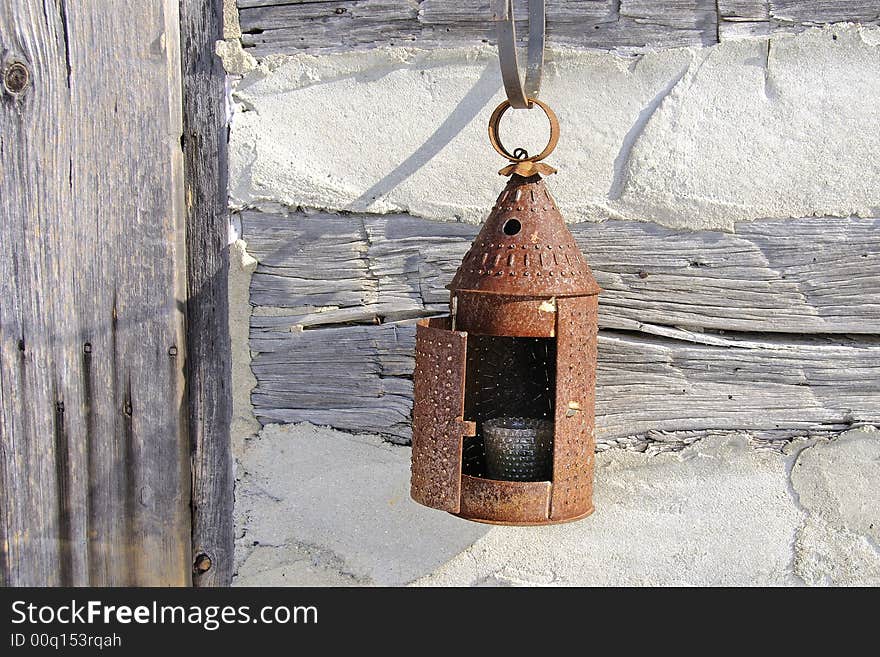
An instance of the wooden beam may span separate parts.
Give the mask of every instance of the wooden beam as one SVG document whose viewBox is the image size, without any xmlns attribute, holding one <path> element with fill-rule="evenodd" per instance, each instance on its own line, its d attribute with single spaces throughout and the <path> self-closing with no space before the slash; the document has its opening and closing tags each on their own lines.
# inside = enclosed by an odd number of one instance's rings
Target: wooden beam
<svg viewBox="0 0 880 657">
<path fill-rule="evenodd" d="M 676 231 L 649 223 L 610 221 L 569 225 L 604 291 L 600 303 L 600 325 L 605 328 L 637 329 L 638 323 L 678 326 L 692 330 L 810 333 L 880 333 L 880 219 L 838 218 L 810 218 L 739 223 L 734 233 Z M 442 312 L 448 303 L 447 285 L 479 228 L 475 225 L 431 221 L 400 215 L 275 214 L 246 211 L 241 215 L 250 253 L 261 262 L 251 281 L 253 305 L 284 309 L 280 317 L 253 318 L 257 322 L 309 327 L 345 322 L 372 322 L 376 317 L 391 320 Z"/>
<path fill-rule="evenodd" d="M 815 2 L 804 0 L 694 0 L 683 2 L 659 2 L 655 0 L 547 0 L 547 41 L 552 45 L 635 52 L 672 47 L 712 45 L 726 38 L 799 31 L 813 26 L 845 21 L 874 25 L 880 23 L 880 12 L 876 4 L 845 0 Z M 333 0 L 302 1 L 298 0 L 238 0 L 243 44 L 259 57 L 275 53 L 328 52 L 396 45 L 428 48 L 496 42 L 489 0 Z M 514 2 L 517 16 L 527 17 L 526 0 Z"/>
<path fill-rule="evenodd" d="M 0 583 L 7 586 L 88 585 L 188 585 L 190 581 L 190 473 L 183 370 L 186 353 L 183 301 L 186 293 L 181 152 L 179 27 L 177 0 L 144 3 L 12 0 L 0 4 L 0 163 L 0 245 L 0 506 Z"/>
<path fill-rule="evenodd" d="M 880 352 L 880 219 L 811 218 L 738 224 L 736 233 L 680 232 L 645 223 L 607 221 L 570 225 L 605 291 L 600 298 L 600 335 L 596 438 L 605 442 L 646 434 L 744 430 L 770 438 L 843 427 L 858 421 L 880 421 L 880 391 L 875 390 Z M 344 215 L 300 212 L 287 216 L 245 211 L 241 221 L 251 254 L 261 262 L 252 278 L 251 351 L 258 385 L 252 396 L 256 416 L 264 423 L 308 421 L 349 430 L 382 433 L 401 443 L 409 440 L 415 318 L 447 311 L 447 284 L 479 227 L 431 221 L 404 215 Z"/>
<path fill-rule="evenodd" d="M 215 41 L 222 39 L 223 0 L 180 0 L 183 72 L 183 140 L 186 210 L 188 291 L 187 306 L 187 382 L 193 478 L 192 511 L 193 584 L 197 586 L 224 586 L 230 584 L 233 570 L 233 481 L 230 435 L 231 411 L 231 351 L 229 329 L 228 299 L 227 124 L 225 113 L 225 75 L 214 51 Z"/>
<path fill-rule="evenodd" d="M 875 338 L 760 336 L 704 336 L 677 329 L 648 326 L 639 331 L 600 330 L 596 407 L 596 437 L 601 442 L 660 432 L 746 431 L 763 437 L 774 438 L 845 428 L 856 422 L 880 422 L 880 392 L 875 383 L 880 375 L 880 340 Z M 264 424 L 306 421 L 352 431 L 384 434 L 396 442 L 407 443 L 410 438 L 414 328 L 411 321 L 372 326 L 341 326 L 294 332 L 277 329 L 252 332 L 253 368 L 258 384 L 252 396 L 256 417 Z"/>
</svg>

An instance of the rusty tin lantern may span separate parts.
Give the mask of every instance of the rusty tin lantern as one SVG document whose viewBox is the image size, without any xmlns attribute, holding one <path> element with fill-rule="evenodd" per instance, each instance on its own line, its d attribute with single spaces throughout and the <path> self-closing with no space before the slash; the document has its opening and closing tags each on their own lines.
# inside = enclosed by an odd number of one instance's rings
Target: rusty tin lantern
<svg viewBox="0 0 880 657">
<path fill-rule="evenodd" d="M 597 343 L 597 294 L 601 291 L 541 176 L 556 171 L 541 161 L 554 149 L 560 131 L 555 115 L 544 103 L 529 99 L 544 110 L 551 124 L 551 141 L 542 153 L 530 158 L 521 150 L 509 153 L 498 139 L 498 123 L 510 104 L 507 100 L 495 110 L 489 124 L 490 142 L 511 164 L 499 172 L 511 177 L 451 282 L 450 315 L 421 321 L 417 325 L 411 493 L 415 501 L 475 521 L 515 525 L 541 525 L 581 519 L 591 513 L 594 454 L 594 396 Z"/>
</svg>

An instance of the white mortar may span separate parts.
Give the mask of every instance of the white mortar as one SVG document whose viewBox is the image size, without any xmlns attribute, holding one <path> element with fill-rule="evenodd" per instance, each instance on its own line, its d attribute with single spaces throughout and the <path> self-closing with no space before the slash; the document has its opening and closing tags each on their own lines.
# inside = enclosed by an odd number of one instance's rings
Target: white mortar
<svg viewBox="0 0 880 657">
<path fill-rule="evenodd" d="M 675 228 L 731 228 L 735 221 L 774 217 L 876 215 L 880 206 L 880 170 L 875 161 L 880 145 L 880 29 L 841 25 L 790 36 L 727 42 L 709 48 L 668 50 L 631 58 L 612 54 L 551 50 L 541 97 L 557 110 L 564 131 L 558 150 L 548 161 L 561 170 L 550 182 L 565 215 L 572 221 L 618 218 L 655 221 Z M 494 173 L 505 163 L 489 147 L 485 132 L 489 114 L 502 98 L 496 55 L 493 49 L 477 47 L 438 51 L 388 49 L 316 57 L 307 55 L 271 57 L 237 83 L 231 150 L 231 191 L 237 206 L 284 205 L 373 212 L 405 212 L 434 219 L 478 222 L 484 217 L 504 182 Z M 523 143 L 533 152 L 541 145 L 545 123 L 538 113 L 520 112 L 504 127 L 512 148 Z"/>
</svg>

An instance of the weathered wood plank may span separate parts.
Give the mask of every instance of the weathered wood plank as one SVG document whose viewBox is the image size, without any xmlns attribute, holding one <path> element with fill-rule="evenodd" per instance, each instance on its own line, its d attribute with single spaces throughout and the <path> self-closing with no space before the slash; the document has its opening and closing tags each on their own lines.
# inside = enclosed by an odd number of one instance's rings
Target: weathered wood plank
<svg viewBox="0 0 880 657">
<path fill-rule="evenodd" d="M 771 0 L 770 5 L 770 14 L 779 23 L 785 22 L 794 24 L 815 25 L 832 22 L 852 22 L 875 23 L 880 19 L 880 5 L 875 1 L 841 0 Z"/>
<path fill-rule="evenodd" d="M 765 36 L 771 34 L 774 30 L 774 26 L 771 20 L 771 13 L 770 3 L 766 0 L 718 0 L 719 19 L 718 24 L 718 36 L 719 40 L 752 36 Z"/>
<path fill-rule="evenodd" d="M 772 437 L 843 427 L 858 421 L 880 421 L 880 343 L 876 335 L 880 320 L 880 219 L 812 218 L 744 223 L 732 234 L 707 231 L 685 234 L 651 224 L 611 221 L 600 224 L 573 224 L 571 228 L 605 290 L 600 303 L 600 342 L 597 429 L 600 443 L 653 434 L 741 430 Z M 447 310 L 446 285 L 479 227 L 465 224 L 434 222 L 401 215 L 341 215 L 302 212 L 288 217 L 248 211 L 241 218 L 250 252 L 261 262 L 252 279 L 251 351 L 258 385 L 252 396 L 256 415 L 263 423 L 306 421 L 351 430 L 383 433 L 403 442 L 409 439 L 414 318 Z"/>
<path fill-rule="evenodd" d="M 600 327 L 635 329 L 639 323 L 684 327 L 688 329 L 804 333 L 877 333 L 880 326 L 880 219 L 837 218 L 808 218 L 740 223 L 734 233 L 676 231 L 647 223 L 627 222 L 581 223 L 570 226 L 604 290 L 600 305 Z M 260 262 L 251 287 L 253 305 L 287 309 L 278 316 L 253 318 L 254 329 L 390 320 L 442 312 L 449 300 L 446 286 L 479 228 L 468 224 L 434 222 L 401 215 L 273 214 L 245 211 L 241 220 L 250 251 Z"/>
<path fill-rule="evenodd" d="M 877 2 L 784 0 L 685 0 L 661 2 L 649 0 L 547 0 L 547 29 L 549 44 L 634 52 L 660 48 L 710 45 L 726 38 L 784 32 L 796 32 L 812 26 L 848 21 L 874 25 L 880 23 L 880 6 Z M 496 41 L 489 0 L 468 3 L 462 0 L 350 0 L 306 2 L 299 0 L 238 0 L 244 43 L 257 57 L 275 53 L 336 51 L 390 45 L 414 45 L 428 48 Z M 527 17 L 526 0 L 514 2 L 518 17 Z"/>
<path fill-rule="evenodd" d="M 597 439 L 602 442 L 659 432 L 704 432 L 714 430 L 742 430 L 770 437 L 842 428 L 856 422 L 880 422 L 880 340 L 873 338 L 796 338 L 764 336 L 751 339 L 711 336 L 712 345 L 701 343 L 702 336 L 668 328 L 662 338 L 636 332 L 600 331 L 596 410 Z M 307 421 L 348 430 L 381 433 L 403 443 L 410 438 L 414 328 L 410 322 L 377 326 L 347 326 L 298 332 L 257 330 L 252 335 L 253 369 L 259 383 L 252 396 L 256 416 L 262 423 Z"/>
<path fill-rule="evenodd" d="M 249 46 L 266 43 L 276 39 L 284 46 L 279 51 L 297 51 L 313 43 L 333 44 L 328 48 L 318 50 L 343 50 L 353 48 L 373 48 L 379 43 L 390 45 L 408 45 L 415 40 L 422 29 L 417 18 L 417 7 L 412 3 L 399 0 L 344 0 L 331 5 L 320 3 L 311 3 L 287 5 L 283 4 L 257 7 L 245 11 L 248 28 L 242 27 L 242 41 Z M 256 54 L 268 54 L 275 51 L 257 48 Z"/>
<path fill-rule="evenodd" d="M 231 357 L 228 299 L 227 123 L 225 113 L 225 74 L 214 52 L 215 42 L 222 38 L 223 0 L 180 0 L 183 74 L 183 145 L 185 180 L 187 252 L 187 382 L 190 438 L 192 446 L 192 531 L 193 583 L 197 586 L 226 586 L 232 582 L 234 544 L 233 515 L 233 479 L 230 435 L 231 413 Z"/>
<path fill-rule="evenodd" d="M 651 0 L 625 0 L 618 2 L 611 0 L 551 0 L 547 5 L 547 37 L 549 41 L 560 44 L 607 49 L 643 49 L 649 46 L 672 47 L 691 45 L 710 45 L 716 38 L 716 13 L 714 0 L 691 0 L 659 3 Z M 420 47 L 423 41 L 443 45 L 443 41 L 466 42 L 496 42 L 496 32 L 488 0 L 481 2 L 450 2 L 446 0 L 422 0 L 419 4 L 419 22 L 426 28 L 420 36 Z M 519 2 L 515 8 L 516 16 L 525 19 L 528 14 L 527 2 Z M 519 35 L 528 34 L 524 20 Z"/>
<path fill-rule="evenodd" d="M 0 263 L 0 584 L 6 585 L 180 585 L 190 583 L 190 476 L 183 375 L 185 270 L 180 149 L 180 71 L 177 0 L 146 3 L 14 0 L 0 4 L 0 53 L 4 82 L 0 95 L 0 241 L 5 251 Z"/>
<path fill-rule="evenodd" d="M 488 0 L 476 3 L 450 2 L 446 0 L 345 0 L 332 3 L 276 3 L 268 6 L 239 2 L 244 44 L 259 56 L 275 52 L 316 51 L 334 51 L 381 45 L 417 45 L 421 47 L 445 47 L 464 43 L 495 42 L 495 32 Z M 697 0 L 669 3 L 655 3 L 642 0 L 625 0 L 621 3 L 611 0 L 559 0 L 547 4 L 547 23 L 548 39 L 555 43 L 601 48 L 642 48 L 651 44 L 666 47 L 712 43 L 716 34 L 714 0 Z M 518 16 L 527 17 L 526 3 L 520 0 L 516 5 Z"/>
<path fill-rule="evenodd" d="M 859 2 L 855 0 L 827 0 L 818 2 L 811 0 L 740 0 L 718 0 L 719 22 L 719 36 L 720 40 L 748 36 L 759 36 L 781 32 L 797 32 L 812 27 L 841 22 L 852 22 L 875 26 L 880 20 L 880 2 Z"/>
</svg>

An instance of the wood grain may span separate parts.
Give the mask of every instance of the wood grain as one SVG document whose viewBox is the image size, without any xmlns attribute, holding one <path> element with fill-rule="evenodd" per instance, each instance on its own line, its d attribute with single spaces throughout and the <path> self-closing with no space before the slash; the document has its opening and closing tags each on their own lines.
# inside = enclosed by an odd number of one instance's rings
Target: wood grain
<svg viewBox="0 0 880 657">
<path fill-rule="evenodd" d="M 876 2 L 859 2 L 851 0 L 718 0 L 719 20 L 719 39 L 764 35 L 782 32 L 796 32 L 812 27 L 841 22 L 851 22 L 869 25 L 877 25 L 880 20 L 880 5 Z"/>
<path fill-rule="evenodd" d="M 667 327 L 645 327 L 657 333 L 600 330 L 596 402 L 596 437 L 601 442 L 665 432 L 745 431 L 770 438 L 844 428 L 856 422 L 880 422 L 880 342 L 874 337 L 819 337 L 801 338 L 767 335 L 746 339 L 736 336 L 705 336 Z M 256 416 L 263 424 L 307 421 L 357 432 L 381 433 L 402 444 L 410 439 L 414 329 L 410 320 L 375 326 L 343 326 L 298 332 L 280 330 L 254 330 L 251 346 L 254 353 L 252 367 L 259 383 L 252 396 Z"/>
<path fill-rule="evenodd" d="M 228 299 L 227 123 L 225 113 L 225 75 L 214 51 L 215 42 L 222 38 L 223 0 L 180 0 L 183 77 L 183 145 L 185 180 L 187 246 L 187 382 L 193 479 L 192 512 L 193 583 L 197 586 L 225 586 L 231 583 L 233 567 L 233 479 L 230 435 L 231 413 L 231 354 Z"/>
<path fill-rule="evenodd" d="M 838 218 L 808 218 L 740 223 L 733 234 L 712 231 L 682 232 L 640 222 L 581 223 L 569 225 L 602 287 L 600 327 L 637 330 L 639 323 L 676 326 L 696 330 L 810 333 L 877 333 L 880 326 L 880 219 Z M 253 305 L 284 309 L 278 317 L 253 317 L 256 329 L 394 320 L 445 311 L 448 300 L 446 286 L 480 227 L 467 224 L 429 221 L 404 215 L 275 214 L 246 211 L 241 215 L 250 253 L 261 262 L 251 281 Z"/>
<path fill-rule="evenodd" d="M 880 222 L 876 219 L 811 218 L 739 224 L 735 233 L 673 231 L 651 224 L 616 222 L 574 224 L 570 228 L 589 259 L 601 285 L 597 427 L 597 439 L 604 443 L 648 434 L 740 429 L 773 438 L 880 419 L 880 399 L 877 328 L 880 324 Z M 354 431 L 379 432 L 403 443 L 409 439 L 414 318 L 445 312 L 449 293 L 444 288 L 479 227 L 463 224 L 434 222 L 403 215 L 342 215 L 301 212 L 286 216 L 247 211 L 241 217 L 250 252 L 261 262 L 252 279 L 251 351 L 258 384 L 252 396 L 256 415 L 263 423 L 308 421 Z"/>
<path fill-rule="evenodd" d="M 662 48 L 712 45 L 726 38 L 799 31 L 813 26 L 845 21 L 874 25 L 880 23 L 880 9 L 876 2 L 783 0 L 687 0 L 672 2 L 649 0 L 547 0 L 548 43 L 597 49 L 636 52 Z M 342 51 L 388 45 L 410 45 L 427 48 L 496 41 L 489 0 L 470 1 L 456 0 L 323 0 L 304 2 L 300 0 L 238 0 L 243 44 L 259 57 L 275 53 Z M 526 0 L 514 2 L 517 17 L 527 17 Z"/>
<path fill-rule="evenodd" d="M 184 331 L 185 266 L 180 149 L 180 71 L 177 0 L 146 3 L 14 0 L 0 4 L 0 64 L 6 73 L 16 61 L 30 73 L 27 85 L 7 84 L 0 92 L 0 192 L 2 257 L 0 261 L 0 491 L 0 582 L 4 585 L 184 585 L 190 582 L 190 477 L 183 370 L 186 349 Z"/>
</svg>

